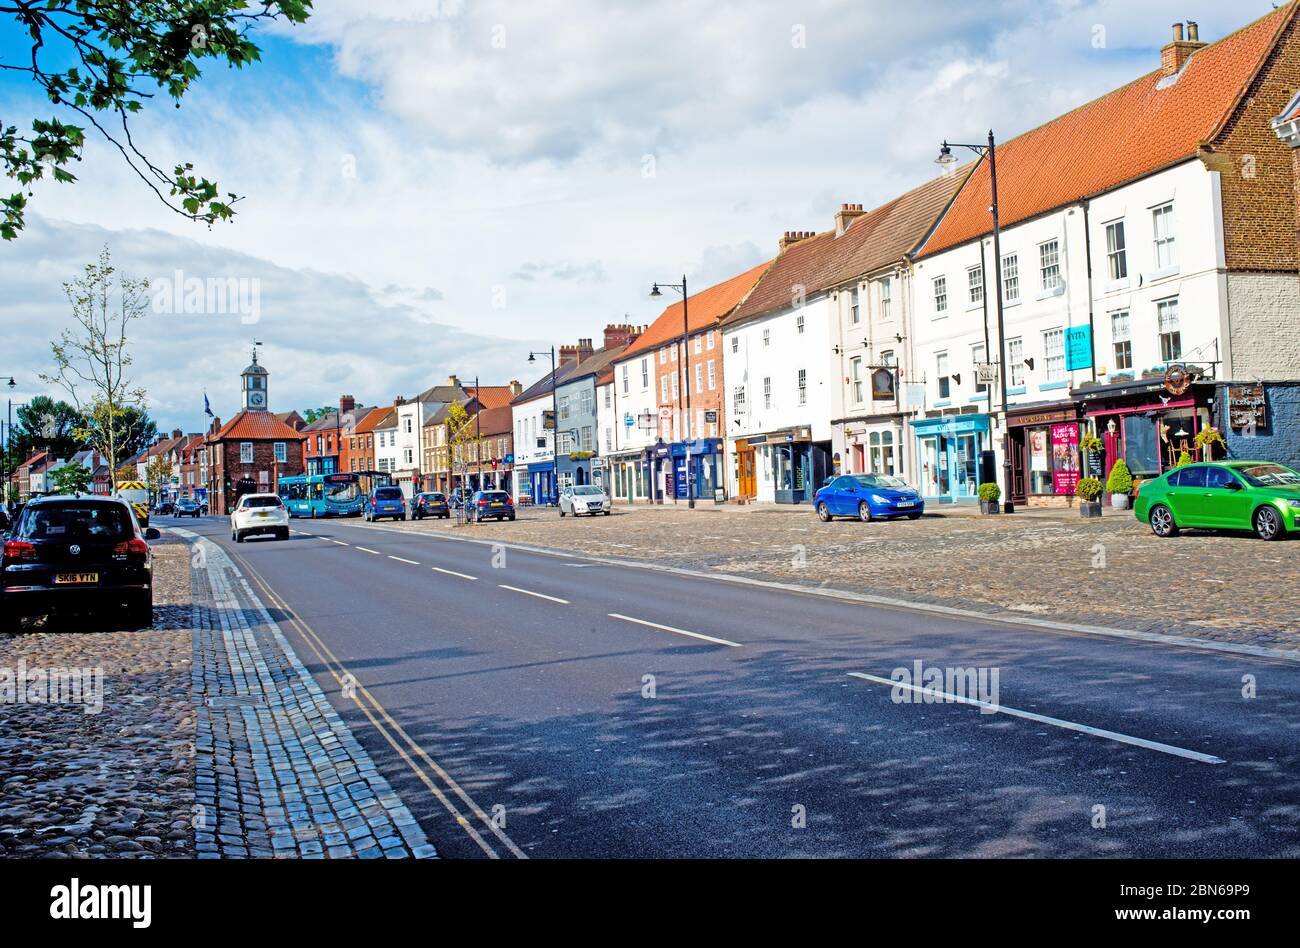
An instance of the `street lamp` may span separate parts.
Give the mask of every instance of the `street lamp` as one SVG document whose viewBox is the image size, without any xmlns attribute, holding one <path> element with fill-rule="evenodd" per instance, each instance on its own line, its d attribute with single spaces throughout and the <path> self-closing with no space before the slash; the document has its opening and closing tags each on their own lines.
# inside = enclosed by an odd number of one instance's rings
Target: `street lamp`
<svg viewBox="0 0 1300 948">
<path fill-rule="evenodd" d="M 0 509 L 8 510 L 9 500 L 9 456 L 12 433 L 12 393 L 16 385 L 15 377 L 10 376 L 7 383 L 9 394 L 7 409 L 8 417 L 3 443 L 4 460 L 3 465 L 3 494 L 0 494 Z"/>
<path fill-rule="evenodd" d="M 686 473 L 686 484 L 688 508 L 695 509 L 694 470 L 691 451 L 691 413 L 690 390 L 691 384 L 687 280 L 684 274 L 680 284 L 665 283 L 665 287 L 681 291 L 683 302 L 683 327 L 682 344 L 684 361 L 683 366 L 684 375 L 682 380 L 685 393 L 685 409 L 683 427 L 683 439 L 685 443 Z M 652 286 L 650 298 L 661 298 L 660 285 L 656 282 Z"/>
<path fill-rule="evenodd" d="M 996 146 L 994 134 L 991 129 L 988 134 L 987 144 L 968 144 L 943 142 L 936 163 L 946 168 L 958 160 L 951 150 L 955 147 L 967 149 L 988 160 L 990 169 L 991 189 L 991 206 L 997 323 L 999 350 L 999 375 L 1004 451 L 1003 473 L 1004 481 L 1004 512 L 1009 513 L 1015 512 L 1012 498 L 1012 471 L 1011 448 L 1007 418 L 1006 346 L 1002 284 L 1002 259 L 1000 251 L 1000 227 L 996 159 Z"/>
<path fill-rule="evenodd" d="M 553 408 L 552 444 L 553 448 L 553 462 L 555 467 L 556 483 L 556 505 L 558 510 L 558 424 L 559 420 L 558 411 L 556 368 L 556 352 L 553 345 L 549 350 L 549 354 L 552 367 L 551 377 L 551 389 Z M 535 362 L 538 355 L 548 355 L 547 349 L 540 352 L 530 351 L 527 361 L 531 364 Z"/>
</svg>

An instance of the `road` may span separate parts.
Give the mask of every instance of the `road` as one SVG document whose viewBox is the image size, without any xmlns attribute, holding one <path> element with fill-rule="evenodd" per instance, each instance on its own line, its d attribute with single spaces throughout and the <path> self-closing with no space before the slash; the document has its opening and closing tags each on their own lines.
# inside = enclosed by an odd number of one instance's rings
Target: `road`
<svg viewBox="0 0 1300 948">
<path fill-rule="evenodd" d="M 224 520 L 175 521 L 214 540 L 234 556 L 306 664 L 445 857 L 905 857 L 910 856 L 1263 857 L 1300 855 L 1300 664 L 847 602 L 811 595 L 522 551 L 346 520 L 295 521 L 291 540 L 232 543 Z M 997 669 L 997 711 L 964 702 L 894 701 L 891 672 L 924 666 Z"/>
</svg>

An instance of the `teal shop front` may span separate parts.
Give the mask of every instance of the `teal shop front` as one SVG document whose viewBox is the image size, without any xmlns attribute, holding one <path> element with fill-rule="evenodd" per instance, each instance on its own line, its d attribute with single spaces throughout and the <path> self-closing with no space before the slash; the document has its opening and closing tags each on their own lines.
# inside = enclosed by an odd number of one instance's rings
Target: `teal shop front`
<svg viewBox="0 0 1300 948">
<path fill-rule="evenodd" d="M 979 465 L 980 452 L 991 449 L 989 416 L 985 414 L 964 414 L 923 419 L 910 422 L 918 439 L 920 466 L 919 480 L 923 497 L 942 503 L 962 503 L 978 501 Z"/>
</svg>

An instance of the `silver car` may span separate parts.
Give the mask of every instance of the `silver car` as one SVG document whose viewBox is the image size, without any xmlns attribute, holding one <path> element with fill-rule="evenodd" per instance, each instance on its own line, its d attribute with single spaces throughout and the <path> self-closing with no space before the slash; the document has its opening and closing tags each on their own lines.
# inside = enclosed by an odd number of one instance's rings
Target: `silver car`
<svg viewBox="0 0 1300 948">
<path fill-rule="evenodd" d="M 593 516 L 599 514 L 610 515 L 610 500 L 602 488 L 594 484 L 566 487 L 559 495 L 559 508 L 561 517 L 571 513 L 576 516 L 583 513 Z"/>
</svg>

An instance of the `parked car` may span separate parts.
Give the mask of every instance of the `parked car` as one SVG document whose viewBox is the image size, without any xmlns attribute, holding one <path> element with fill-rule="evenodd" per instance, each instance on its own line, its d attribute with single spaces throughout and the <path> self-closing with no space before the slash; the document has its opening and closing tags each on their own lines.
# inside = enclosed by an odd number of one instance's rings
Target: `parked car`
<svg viewBox="0 0 1300 948">
<path fill-rule="evenodd" d="M 425 492 L 417 495 L 412 499 L 411 515 L 413 520 L 420 520 L 426 517 L 434 517 L 446 519 L 450 517 L 450 509 L 446 495 L 440 492 Z"/>
<path fill-rule="evenodd" d="M 269 534 L 280 540 L 287 540 L 289 535 L 289 512 L 277 493 L 249 493 L 241 496 L 237 505 L 230 515 L 232 541 L 239 543 L 252 536 Z"/>
<path fill-rule="evenodd" d="M 561 518 L 570 513 L 576 516 L 584 513 L 593 516 L 599 514 L 610 515 L 610 501 L 603 488 L 595 485 L 567 486 L 559 495 L 558 504 Z"/>
<path fill-rule="evenodd" d="M 398 520 L 405 520 L 407 515 L 405 498 L 400 487 L 394 486 L 382 486 L 375 489 L 370 499 L 370 504 L 365 515 L 365 519 L 370 522 L 375 522 L 385 517 Z"/>
<path fill-rule="evenodd" d="M 1134 506 L 1135 517 L 1148 523 L 1157 537 L 1174 537 L 1183 528 L 1200 528 L 1250 530 L 1262 539 L 1277 540 L 1289 532 L 1300 532 L 1300 474 L 1282 465 L 1264 461 L 1230 461 L 1219 463 L 1198 463 L 1181 466 L 1141 485 Z"/>
<path fill-rule="evenodd" d="M 19 618 L 66 611 L 122 609 L 130 627 L 147 627 L 152 624 L 152 557 L 147 541 L 160 537 L 156 529 L 141 529 L 128 503 L 113 497 L 53 495 L 31 500 L 23 509 L 0 553 L 0 624 L 13 631 Z"/>
<path fill-rule="evenodd" d="M 174 511 L 174 506 L 172 502 L 168 501 L 159 502 L 155 507 L 154 512 L 161 516 L 171 515 Z"/>
<path fill-rule="evenodd" d="M 917 491 L 899 479 L 886 475 L 865 473 L 842 475 L 833 478 L 813 495 L 816 514 L 825 523 L 837 516 L 853 516 L 864 522 L 879 518 L 891 518 L 903 516 L 915 520 L 924 514 L 924 503 Z"/>
<path fill-rule="evenodd" d="M 477 490 L 470 497 L 466 506 L 466 518 L 476 522 L 488 519 L 506 519 L 512 521 L 516 519 L 516 513 L 509 493 L 503 490 Z"/>
<path fill-rule="evenodd" d="M 190 516 L 197 519 L 200 515 L 200 505 L 191 498 L 182 498 L 176 502 L 175 509 L 175 514 L 177 517 L 186 516 Z"/>
</svg>

